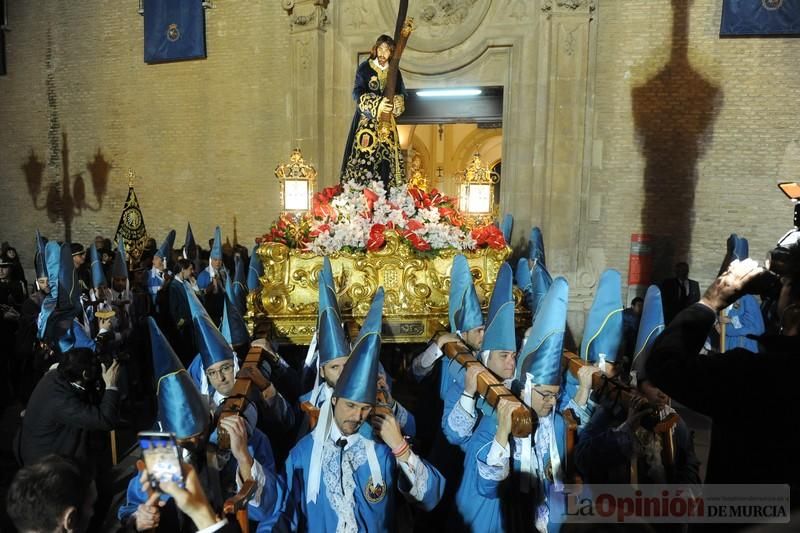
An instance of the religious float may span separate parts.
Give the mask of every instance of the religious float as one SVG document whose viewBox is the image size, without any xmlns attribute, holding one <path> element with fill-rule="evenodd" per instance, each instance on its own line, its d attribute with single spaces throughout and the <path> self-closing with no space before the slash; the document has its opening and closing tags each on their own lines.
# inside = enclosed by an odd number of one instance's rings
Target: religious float
<svg viewBox="0 0 800 533">
<path fill-rule="evenodd" d="M 249 293 L 247 319 L 255 333 L 267 335 L 281 342 L 308 345 L 315 331 L 318 309 L 318 282 L 324 255 L 331 260 L 339 304 L 346 326 L 354 339 L 378 286 L 385 289 L 383 342 L 407 343 L 426 342 L 436 333 L 448 327 L 449 272 L 455 255 L 461 253 L 467 258 L 482 305 L 487 306 L 498 271 L 511 252 L 498 226 L 486 222 L 475 224 L 461 214 L 454 199 L 434 190 L 427 192 L 414 186 L 402 185 L 386 191 L 381 181 L 375 181 L 365 185 L 348 182 L 312 194 L 308 210 L 295 213 L 285 211 L 258 242 L 257 254 L 263 267 L 259 288 Z M 289 164 L 277 167 L 278 179 L 294 176 L 307 179 L 313 171 L 296 149 Z M 515 292 L 520 327 L 530 318 L 521 305 L 521 292 Z"/>
</svg>

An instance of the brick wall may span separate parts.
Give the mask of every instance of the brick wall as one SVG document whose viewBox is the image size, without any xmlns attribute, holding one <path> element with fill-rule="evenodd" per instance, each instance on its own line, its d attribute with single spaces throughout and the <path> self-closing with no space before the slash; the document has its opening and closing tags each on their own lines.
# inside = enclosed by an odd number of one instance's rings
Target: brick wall
<svg viewBox="0 0 800 533">
<path fill-rule="evenodd" d="M 799 108 L 794 104 L 800 96 L 800 70 L 796 66 L 800 45 L 797 39 L 764 38 L 720 39 L 718 35 L 721 12 L 720 0 L 600 0 L 598 12 L 598 61 L 595 85 L 595 139 L 602 148 L 602 161 L 593 160 L 590 195 L 603 195 L 602 222 L 592 228 L 592 241 L 604 243 L 609 266 L 627 272 L 630 234 L 644 232 L 659 235 L 660 275 L 670 275 L 675 261 L 685 259 L 690 263 L 692 277 L 706 283 L 715 277 L 729 232 L 736 232 L 749 238 L 751 255 L 759 260 L 792 223 L 792 207 L 775 186 L 776 181 L 800 179 L 797 151 Z"/>
<path fill-rule="evenodd" d="M 85 187 L 85 204 L 72 220 L 72 240 L 90 243 L 96 234 L 113 235 L 127 192 L 127 168 L 132 168 L 141 177 L 135 184 L 149 233 L 160 242 L 171 227 L 178 231 L 177 246 L 182 244 L 187 220 L 191 221 L 196 239 L 205 246 L 217 223 L 223 227 L 223 237 L 233 237 L 233 216 L 237 216 L 239 241 L 249 245 L 277 214 L 278 183 L 272 172 L 278 162 L 288 159 L 292 142 L 288 137 L 287 83 L 289 35 L 287 17 L 279 2 L 232 0 L 217 2 L 206 18 L 208 59 L 150 66 L 143 62 L 143 19 L 137 12 L 137 2 L 106 0 L 29 2 L 24 0 L 8 0 L 8 76 L 0 78 L 0 199 L 0 238 L 18 246 L 26 267 L 30 268 L 34 231 L 38 226 L 47 237 L 64 239 L 64 217 L 46 209 L 49 188 L 57 184 L 62 191 L 63 134 L 66 138 L 69 185 L 73 201 L 80 197 L 80 181 Z"/>
</svg>

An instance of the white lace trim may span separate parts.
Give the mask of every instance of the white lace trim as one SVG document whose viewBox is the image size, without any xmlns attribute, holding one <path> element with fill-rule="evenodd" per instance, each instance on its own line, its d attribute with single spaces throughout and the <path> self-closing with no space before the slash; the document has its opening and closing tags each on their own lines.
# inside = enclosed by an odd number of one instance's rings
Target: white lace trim
<svg viewBox="0 0 800 533">
<path fill-rule="evenodd" d="M 322 474 L 327 497 L 338 518 L 336 533 L 358 533 L 358 526 L 355 515 L 355 471 L 368 461 L 364 444 L 360 439 L 343 451 L 330 440 L 326 439 L 323 449 Z M 340 466 L 340 453 L 342 453 Z"/>
<path fill-rule="evenodd" d="M 489 465 L 488 463 L 477 457 L 477 462 L 478 473 L 481 478 L 493 481 L 502 481 L 508 477 L 510 470 L 510 461 L 506 460 L 500 465 L 496 466 Z M 484 448 L 491 445 L 491 443 L 487 443 L 476 452 L 476 456 L 479 455 Z M 518 454 L 515 450 L 515 456 Z"/>
<path fill-rule="evenodd" d="M 475 421 L 475 417 L 470 416 L 457 402 L 456 404 L 448 416 L 447 422 L 450 427 L 459 437 L 464 438 L 471 436 L 472 434 Z"/>
<path fill-rule="evenodd" d="M 425 463 L 412 453 L 408 462 L 413 469 L 413 478 L 409 495 L 418 502 L 422 502 L 427 491 L 429 471 Z"/>
</svg>

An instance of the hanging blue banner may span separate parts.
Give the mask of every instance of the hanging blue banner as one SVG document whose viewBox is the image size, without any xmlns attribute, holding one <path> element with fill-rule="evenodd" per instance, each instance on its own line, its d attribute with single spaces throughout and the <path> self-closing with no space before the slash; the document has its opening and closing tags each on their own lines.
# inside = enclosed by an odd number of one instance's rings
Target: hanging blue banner
<svg viewBox="0 0 800 533">
<path fill-rule="evenodd" d="M 201 0 L 144 0 L 144 62 L 149 63 L 202 58 L 206 58 L 205 28 L 204 11 Z"/>
<path fill-rule="evenodd" d="M 800 35 L 800 1 L 796 0 L 723 0 L 722 17 L 720 36 L 765 35 Z"/>
</svg>

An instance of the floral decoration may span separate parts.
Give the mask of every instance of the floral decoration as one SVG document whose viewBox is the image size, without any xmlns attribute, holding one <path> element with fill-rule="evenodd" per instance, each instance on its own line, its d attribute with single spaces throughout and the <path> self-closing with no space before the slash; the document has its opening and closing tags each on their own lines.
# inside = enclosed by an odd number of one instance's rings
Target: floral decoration
<svg viewBox="0 0 800 533">
<path fill-rule="evenodd" d="M 352 252 L 381 250 L 385 244 L 385 231 L 395 231 L 416 251 L 424 254 L 444 249 L 472 250 L 485 247 L 500 248 L 506 246 L 501 231 L 493 224 L 470 229 L 458 210 L 456 200 L 435 190 L 428 192 L 406 185 L 390 188 L 388 196 L 381 181 L 373 181 L 367 187 L 351 181 L 314 193 L 310 211 L 302 215 L 283 214 L 257 242 L 279 242 L 291 247 L 311 251 L 320 256 L 343 250 Z"/>
</svg>

